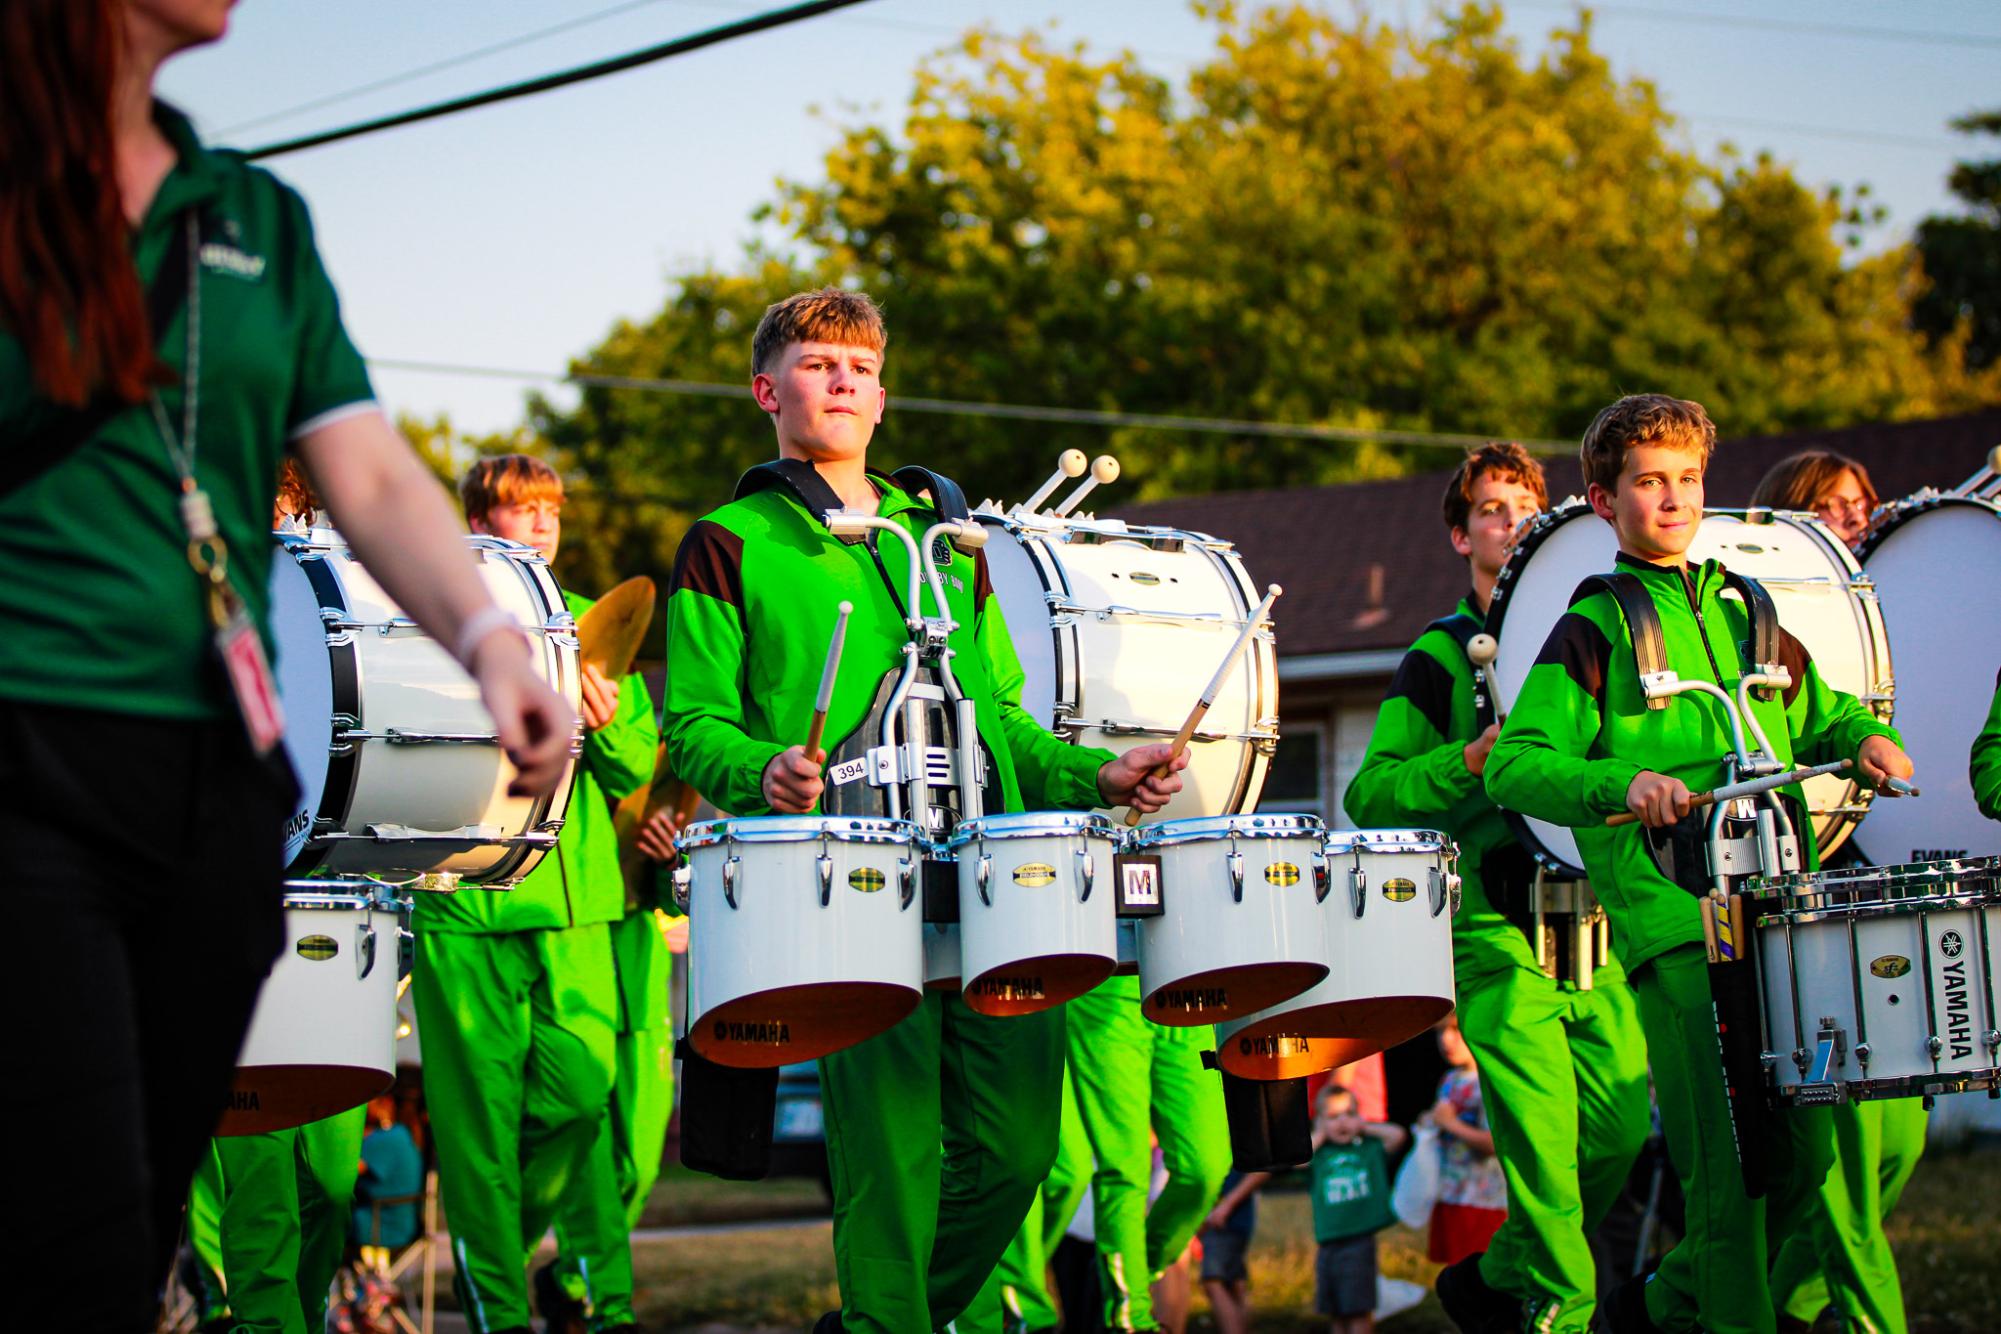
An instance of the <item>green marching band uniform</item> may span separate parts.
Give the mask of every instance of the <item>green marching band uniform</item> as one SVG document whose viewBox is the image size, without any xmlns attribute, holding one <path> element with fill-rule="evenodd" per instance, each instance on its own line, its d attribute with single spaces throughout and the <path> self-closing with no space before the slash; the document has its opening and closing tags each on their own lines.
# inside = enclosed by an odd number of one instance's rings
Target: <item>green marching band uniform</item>
<svg viewBox="0 0 2001 1334">
<path fill-rule="evenodd" d="M 1589 989 L 1554 980 L 1539 966 L 1523 924 L 1494 901 L 1504 857 L 1526 870 L 1527 860 L 1502 815 L 1465 763 L 1463 750 L 1486 726 L 1476 715 L 1474 676 L 1459 636 L 1441 622 L 1421 635 L 1401 661 L 1375 725 L 1365 759 L 1344 795 L 1344 809 L 1362 827 L 1437 827 L 1458 843 L 1464 897 L 1451 925 L 1461 1033 L 1473 1051 L 1508 1192 L 1508 1215 L 1479 1264 L 1486 1285 L 1523 1302 L 1527 1329 L 1583 1332 L 1594 1311 L 1595 1267 L 1588 1240 L 1619 1193 L 1650 1128 L 1645 1049 L 1634 997 L 1616 957 L 1596 967 Z M 1485 623 L 1475 603 L 1463 598 L 1456 613 L 1470 636 Z"/>
<path fill-rule="evenodd" d="M 1560 618 L 1526 679 L 1486 767 L 1486 791 L 1501 806 L 1572 827 L 1594 889 L 1608 911 L 1617 954 L 1629 969 L 1638 997 L 1664 1130 L 1688 1201 L 1687 1232 L 1644 1289 L 1648 1316 L 1665 1331 L 1771 1332 L 1777 1319 L 1767 1268 L 1781 1239 L 1814 1228 L 1820 1188 L 1833 1156 L 1832 1131 L 1826 1110 L 1784 1109 L 1771 1117 L 1765 1143 L 1746 1146 L 1746 1157 L 1765 1172 L 1766 1194 L 1752 1196 L 1740 1169 L 1697 898 L 1656 866 L 1639 825 L 1607 829 L 1603 819 L 1625 809 L 1626 791 L 1642 770 L 1666 773 L 1698 791 L 1725 782 L 1732 733 L 1720 702 L 1699 693 L 1684 694 L 1664 709 L 1648 709 L 1638 679 L 1630 632 L 1614 595 L 1599 589 Z M 1744 671 L 1748 614 L 1740 600 L 1723 598 L 1724 570 L 1713 561 L 1685 571 L 1620 554 L 1616 567 L 1637 579 L 1661 621 L 1666 663 L 1686 680 L 1708 679 L 1729 690 Z M 1793 680 L 1775 699 L 1751 702 L 1783 765 L 1808 764 L 1854 757 L 1870 735 L 1898 736 L 1852 697 L 1828 687 L 1796 638 L 1779 632 L 1779 656 Z M 1859 1291 L 1883 1272 L 1836 1228 L 1824 1228 L 1821 1267 Z M 1797 828 L 1806 865 L 1818 866 L 1811 827 L 1802 820 Z"/>
<path fill-rule="evenodd" d="M 345 1257 L 367 1108 L 358 1107 L 288 1130 L 214 1139 L 196 1171 L 187 1212 L 187 1239 L 210 1284 L 220 1279 L 221 1292 L 201 1293 L 204 1325 L 226 1308 L 235 1334 L 322 1334 L 330 1287 Z"/>
<path fill-rule="evenodd" d="M 1007 1019 L 978 1016 L 957 996 L 933 992 L 896 1028 L 820 1061 L 835 1212 L 834 1245 L 846 1329 L 917 1334 L 945 1325 L 972 1301 L 1014 1235 L 1051 1166 L 1057 1146 L 1064 1031 L 1063 1009 Z M 882 674 L 897 667 L 905 642 L 901 545 L 886 565 L 866 543 L 843 543 L 784 486 L 750 491 L 693 525 L 678 553 L 669 602 L 664 730 L 670 765 L 718 807 L 742 816 L 769 813 L 760 780 L 770 759 L 805 739 L 835 607 L 852 602 L 843 665 L 827 720 L 828 750 L 836 750 L 869 716 Z M 985 560 L 950 549 L 938 553 L 956 631 L 953 670 L 975 713 L 1003 810 L 1098 807 L 1097 773 L 1111 753 L 1072 746 L 1047 733 L 1019 704 L 1023 674 L 988 581 Z M 870 473 L 881 496 L 879 513 L 920 537 L 936 514 L 886 477 Z M 767 469 L 808 468 L 796 461 Z"/>
<path fill-rule="evenodd" d="M 1047 1287 L 1048 1265 L 1092 1183 L 1093 1165 L 1091 1147 L 1080 1118 L 1067 1062 L 1063 1073 L 1058 1146 L 1055 1161 L 1030 1205 L 1029 1211 L 992 1274 L 952 1327 L 956 1334 L 1014 1334 L 1057 1329 L 1062 1325 L 1061 1315 Z"/>
<path fill-rule="evenodd" d="M 2001 820 L 2001 672 L 1997 672 L 1995 694 L 1986 721 L 1972 748 L 1970 770 L 1972 787 L 1978 808 L 1988 819 Z"/>
<path fill-rule="evenodd" d="M 631 1271 L 624 1206 L 611 1173 L 591 1169 L 593 1154 L 610 1153 L 603 1136 L 614 1079 L 620 989 L 609 925 L 625 917 L 625 900 L 610 805 L 650 781 L 658 745 L 652 703 L 641 677 L 623 679 L 616 715 L 605 727 L 585 735 L 565 821 L 555 848 L 526 878 L 504 893 L 468 887 L 450 895 L 417 895 L 414 917 L 417 952 L 412 990 L 424 1054 L 426 1098 L 434 1131 L 443 1201 L 453 1234 L 454 1279 L 468 1322 L 476 1333 L 530 1325 L 526 1262 L 573 1185 L 586 1180 L 599 1183 L 569 1220 L 570 1255 L 586 1275 L 594 1325 L 631 1323 Z M 565 592 L 569 611 L 580 616 L 592 602 Z"/>
</svg>

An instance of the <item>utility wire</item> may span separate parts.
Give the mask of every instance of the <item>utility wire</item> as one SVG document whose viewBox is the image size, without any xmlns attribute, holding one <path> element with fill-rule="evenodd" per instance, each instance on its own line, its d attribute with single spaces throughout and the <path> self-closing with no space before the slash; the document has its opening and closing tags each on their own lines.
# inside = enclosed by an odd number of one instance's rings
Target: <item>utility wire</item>
<svg viewBox="0 0 2001 1334">
<path fill-rule="evenodd" d="M 890 400 L 896 410 L 942 415 L 1242 436 L 1474 448 L 1497 437 L 1488 435 L 1317 425 L 961 400 L 896 395 Z M 641 392 L 745 400 L 752 396 L 747 385 L 576 372 L 563 374 L 393 358 L 368 358 L 370 365 L 389 370 L 572 385 Z M 1575 450 L 1573 442 L 1510 437 L 1534 453 L 1564 454 Z"/>
<path fill-rule="evenodd" d="M 635 68 L 740 37 L 747 36 L 863 2 L 859 0 L 812 0 L 705 30 L 618 57 L 432 105 L 254 149 L 246 155 L 253 160 L 276 156 L 551 90 Z"/>
<path fill-rule="evenodd" d="M 467 51 L 377 79 L 222 128 L 214 133 L 219 137 L 250 129 L 388 88 L 523 46 L 656 3 L 661 0 L 627 0 L 620 4 L 482 47 Z"/>
<path fill-rule="evenodd" d="M 1504 0 L 1504 8 L 1554 10 L 1574 13 L 1588 8 L 1593 14 L 1716 28 L 1721 27 L 1946 46 L 2001 48 L 2001 35 L 1954 32 L 1774 19 L 1701 11 L 1668 10 L 1622 4 L 1580 3 L 1569 0 Z"/>
</svg>

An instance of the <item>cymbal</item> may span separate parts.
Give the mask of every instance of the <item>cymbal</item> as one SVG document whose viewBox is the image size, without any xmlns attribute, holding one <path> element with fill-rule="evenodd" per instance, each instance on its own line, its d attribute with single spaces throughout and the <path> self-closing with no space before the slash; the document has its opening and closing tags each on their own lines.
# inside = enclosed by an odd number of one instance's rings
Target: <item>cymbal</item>
<svg viewBox="0 0 2001 1334">
<path fill-rule="evenodd" d="M 596 665 L 606 677 L 616 680 L 628 673 L 653 617 L 656 595 L 655 581 L 645 576 L 639 576 L 623 582 L 608 592 L 578 619 L 577 628 L 581 657 L 584 662 Z"/>
</svg>

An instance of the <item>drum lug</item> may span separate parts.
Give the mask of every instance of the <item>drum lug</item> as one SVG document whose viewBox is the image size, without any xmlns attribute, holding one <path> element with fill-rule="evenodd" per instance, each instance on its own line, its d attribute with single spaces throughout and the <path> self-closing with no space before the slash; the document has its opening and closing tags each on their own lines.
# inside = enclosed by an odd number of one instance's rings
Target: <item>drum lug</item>
<svg viewBox="0 0 2001 1334">
<path fill-rule="evenodd" d="M 816 859 L 816 868 L 820 889 L 820 907 L 827 908 L 831 901 L 834 865 L 831 857 L 824 850 Z"/>
<path fill-rule="evenodd" d="M 1348 875 L 1351 904 L 1354 917 L 1359 920 L 1364 916 L 1367 900 L 1367 873 L 1360 867 L 1358 854 L 1357 865 L 1349 869 Z"/>
<path fill-rule="evenodd" d="M 976 887 L 983 905 L 991 907 L 992 901 L 989 889 L 992 865 L 990 856 L 981 854 L 976 866 Z"/>
<path fill-rule="evenodd" d="M 692 877 L 691 869 L 685 864 L 676 868 L 672 873 L 672 891 L 676 902 L 685 914 L 689 906 Z"/>
<path fill-rule="evenodd" d="M 1331 890 L 1331 873 L 1324 850 L 1317 850 L 1311 855 L 1310 862 L 1312 871 L 1314 892 L 1316 903 L 1322 903 Z"/>
<path fill-rule="evenodd" d="M 1442 868 L 1435 866 L 1429 869 L 1429 887 L 1430 914 L 1434 919 L 1444 911 L 1448 897 L 1448 887 L 1446 874 Z"/>
<path fill-rule="evenodd" d="M 415 940 L 414 933 L 406 927 L 398 927 L 398 981 L 406 978 L 411 974 L 414 964 Z"/>
<path fill-rule="evenodd" d="M 371 974 L 375 962 L 376 950 L 376 931 L 372 925 L 365 922 L 357 926 L 356 953 L 357 979 L 364 979 Z"/>
<path fill-rule="evenodd" d="M 908 910 L 914 898 L 918 862 L 912 857 L 899 858 L 898 867 L 900 903 L 900 910 Z"/>
<path fill-rule="evenodd" d="M 1233 900 L 1238 903 L 1242 903 L 1244 888 L 1244 860 L 1242 854 L 1233 847 L 1227 856 L 1227 863 L 1232 886 Z"/>
<path fill-rule="evenodd" d="M 1095 869 L 1093 857 L 1087 850 L 1080 848 L 1075 850 L 1082 886 L 1079 903 L 1088 902 L 1093 889 Z"/>
<path fill-rule="evenodd" d="M 722 869 L 722 879 L 724 896 L 727 903 L 732 909 L 738 908 L 737 887 L 738 869 L 741 863 L 741 857 L 732 855 L 724 861 Z"/>
</svg>

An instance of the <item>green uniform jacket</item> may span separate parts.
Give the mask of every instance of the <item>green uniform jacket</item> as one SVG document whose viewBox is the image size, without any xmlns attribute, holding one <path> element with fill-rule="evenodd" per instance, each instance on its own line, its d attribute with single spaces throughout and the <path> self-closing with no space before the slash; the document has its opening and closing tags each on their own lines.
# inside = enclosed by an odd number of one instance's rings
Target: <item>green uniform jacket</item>
<svg viewBox="0 0 2001 1334">
<path fill-rule="evenodd" d="M 1990 819 L 2001 820 L 2001 673 L 1997 673 L 1996 690 L 1986 721 L 1972 748 L 1970 775 L 1976 802 L 1981 812 Z"/>
<path fill-rule="evenodd" d="M 774 755 L 805 741 L 839 601 L 854 604 L 823 743 L 830 753 L 865 720 L 884 674 L 898 668 L 907 638 L 901 605 L 907 586 L 906 548 L 889 534 L 871 534 L 869 544 L 840 542 L 789 492 L 774 486 L 723 506 L 692 526 L 677 555 L 668 608 L 663 729 L 670 764 L 718 808 L 741 816 L 771 813 L 760 788 L 763 771 Z M 955 621 L 953 671 L 964 694 L 975 702 L 977 724 L 993 753 L 1005 809 L 1093 809 L 1101 804 L 1095 776 L 1111 752 L 1074 746 L 1052 735 L 1020 706 L 1023 673 L 988 579 L 985 555 L 969 557 L 953 549 L 941 567 Z M 882 495 L 879 514 L 900 522 L 918 539 L 937 516 L 887 479 L 870 474 Z"/>
<path fill-rule="evenodd" d="M 590 925 L 620 920 L 625 914 L 625 894 L 610 806 L 650 781 L 658 742 L 652 702 L 642 677 L 634 672 L 623 679 L 616 714 L 605 727 L 585 735 L 564 824 L 555 849 L 509 891 L 465 889 L 451 895 L 418 895 L 414 915 L 419 930 L 487 934 Z M 563 594 L 569 610 L 579 618 L 594 603 L 567 591 Z"/>
<path fill-rule="evenodd" d="M 1636 775 L 1648 769 L 1680 779 L 1694 792 L 1726 782 L 1725 758 L 1733 750 L 1730 723 L 1720 702 L 1703 694 L 1684 694 L 1660 711 L 1646 708 L 1626 627 L 1616 599 L 1601 589 L 1560 617 L 1524 683 L 1486 767 L 1486 791 L 1500 806 L 1573 828 L 1587 872 L 1610 917 L 1615 947 L 1626 967 L 1634 968 L 1670 948 L 1703 941 L 1697 898 L 1662 875 L 1645 849 L 1640 825 L 1605 828 L 1604 817 L 1625 810 L 1625 794 Z M 1712 560 L 1688 571 L 1648 563 L 1620 553 L 1617 568 L 1637 575 L 1650 595 L 1661 621 L 1667 667 L 1686 679 L 1710 679 L 1731 693 L 1745 668 L 1748 615 L 1736 596 L 1724 599 L 1723 567 Z M 1866 737 L 1898 735 L 1853 698 L 1826 685 L 1798 639 L 1781 630 L 1779 656 L 1794 681 L 1775 701 L 1751 703 L 1781 762 L 1789 766 L 1854 757 Z M 1818 864 L 1810 825 L 1798 829 L 1808 867 Z"/>
<path fill-rule="evenodd" d="M 1414 643 L 1401 662 L 1377 718 L 1364 761 L 1343 796 L 1343 808 L 1359 826 L 1435 828 L 1449 834 L 1459 846 L 1464 898 L 1452 924 L 1455 974 L 1463 982 L 1516 967 L 1537 968 L 1528 938 L 1489 901 L 1479 871 L 1487 853 L 1515 842 L 1510 826 L 1464 761 L 1463 747 L 1478 736 L 1472 668 L 1456 638 L 1445 629 L 1429 629 Z M 1484 625 L 1484 617 L 1468 598 L 1460 601 L 1457 612 Z M 1595 974 L 1602 983 L 1621 975 L 1614 961 Z"/>
</svg>

